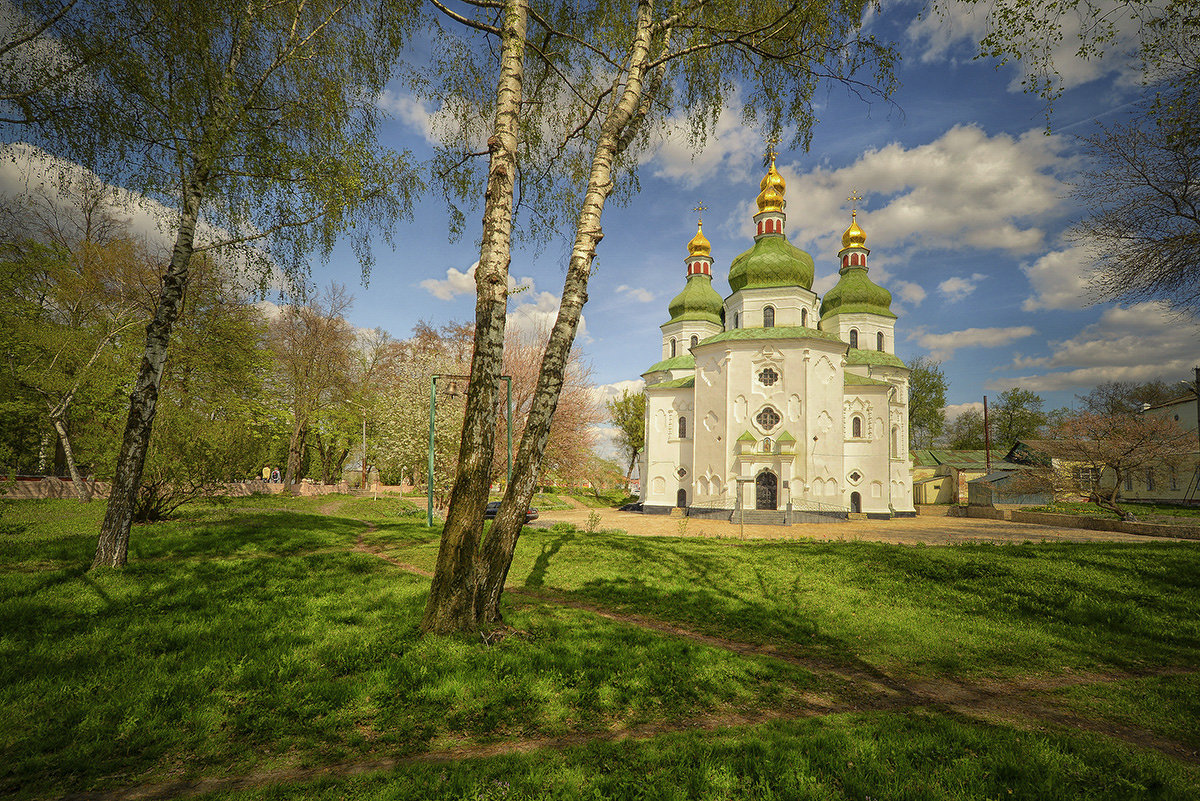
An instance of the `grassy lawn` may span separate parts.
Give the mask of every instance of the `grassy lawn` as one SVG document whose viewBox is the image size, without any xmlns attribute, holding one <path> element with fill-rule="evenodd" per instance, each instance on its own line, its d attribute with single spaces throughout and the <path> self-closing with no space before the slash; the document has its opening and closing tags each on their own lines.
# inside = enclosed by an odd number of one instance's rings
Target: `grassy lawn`
<svg viewBox="0 0 1200 801">
<path fill-rule="evenodd" d="M 858 543 L 736 543 L 527 529 L 519 545 L 509 580 L 528 592 L 506 596 L 506 619 L 518 632 L 490 646 L 478 638 L 417 636 L 429 581 L 353 548 L 360 537 L 408 563 L 432 568 L 439 540 L 413 502 L 393 496 L 254 497 L 188 508 L 176 520 L 134 529 L 126 570 L 86 573 L 104 505 L 27 500 L 3 506 L 0 530 L 0 797 L 41 798 L 175 780 L 401 759 L 394 769 L 355 777 L 302 775 L 276 787 L 240 791 L 239 798 L 1131 798 L 1196 798 L 1200 768 L 1117 740 L 1039 724 L 1030 729 L 980 721 L 920 704 L 793 719 L 816 698 L 851 708 L 869 692 L 790 662 L 713 647 L 565 607 L 564 597 L 792 653 L 907 678 L 987 679 L 1121 669 L 1133 672 L 1200 665 L 1200 545 L 1193 543 L 911 547 Z M 1146 728 L 1165 738 L 1200 748 L 1195 673 L 1056 689 L 1054 701 L 1077 714 Z M 402 761 L 432 751 L 564 737 L 570 746 L 436 764 Z M 690 719 L 732 723 L 716 730 L 671 731 Z M 640 736 L 621 742 L 592 739 L 632 729 Z"/>
<path fill-rule="evenodd" d="M 1200 507 L 1187 505 L 1161 504 L 1119 501 L 1119 505 L 1135 515 L 1140 522 L 1168 523 L 1200 526 Z M 1029 511 L 1044 512 L 1110 519 L 1118 519 L 1118 515 L 1091 502 L 1056 502 L 1050 505 L 1025 508 Z"/>
</svg>

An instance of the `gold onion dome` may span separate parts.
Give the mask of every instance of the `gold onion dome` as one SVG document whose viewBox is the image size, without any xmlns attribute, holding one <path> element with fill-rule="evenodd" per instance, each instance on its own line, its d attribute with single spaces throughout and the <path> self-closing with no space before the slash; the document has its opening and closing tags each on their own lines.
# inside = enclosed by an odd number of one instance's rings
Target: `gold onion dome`
<svg viewBox="0 0 1200 801">
<path fill-rule="evenodd" d="M 766 212 L 782 212 L 784 205 L 784 194 L 786 187 L 785 181 L 775 167 L 774 155 L 772 155 L 769 170 L 760 183 L 760 193 L 757 198 L 757 206 L 759 213 Z"/>
<path fill-rule="evenodd" d="M 865 233 L 858 225 L 856 219 L 856 210 L 852 212 L 852 222 L 842 236 L 842 244 L 843 248 L 858 247 L 864 247 L 866 239 Z"/>
<path fill-rule="evenodd" d="M 703 256 L 707 257 L 711 255 L 711 248 L 709 240 L 704 235 L 702 229 L 702 223 L 698 223 L 698 229 L 696 235 L 689 241 L 688 246 L 689 256 Z"/>
</svg>

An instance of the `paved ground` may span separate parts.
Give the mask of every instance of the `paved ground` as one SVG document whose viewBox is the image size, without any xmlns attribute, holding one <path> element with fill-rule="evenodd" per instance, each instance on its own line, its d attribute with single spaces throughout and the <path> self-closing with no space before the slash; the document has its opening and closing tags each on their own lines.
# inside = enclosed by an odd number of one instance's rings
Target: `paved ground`
<svg viewBox="0 0 1200 801">
<path fill-rule="evenodd" d="M 1147 542 L 1158 538 L 1128 534 L 1046 526 L 997 520 L 935 516 L 785 526 L 763 525 L 738 525 L 722 521 L 621 512 L 610 509 L 583 509 L 543 510 L 539 519 L 530 525 L 548 527 L 557 522 L 568 522 L 582 530 L 589 526 L 589 515 L 595 510 L 601 516 L 597 529 L 617 529 L 639 536 L 681 536 L 744 539 L 809 539 L 847 541 L 861 540 L 891 543 L 940 545 L 971 542 L 1016 543 L 1027 541 L 1122 542 Z"/>
</svg>

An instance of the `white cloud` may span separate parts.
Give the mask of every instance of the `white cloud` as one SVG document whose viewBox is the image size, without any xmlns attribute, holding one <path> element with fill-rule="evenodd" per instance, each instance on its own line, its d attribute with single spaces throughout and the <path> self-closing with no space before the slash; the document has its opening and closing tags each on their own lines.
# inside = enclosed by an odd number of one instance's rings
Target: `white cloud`
<svg viewBox="0 0 1200 801">
<path fill-rule="evenodd" d="M 760 133 L 741 121 L 741 102 L 734 98 L 722 110 L 714 130 L 710 131 L 702 146 L 693 141 L 685 116 L 679 113 L 669 119 L 663 129 L 663 139 L 653 150 L 651 158 L 655 165 L 655 176 L 676 181 L 689 188 L 696 187 L 721 172 L 746 172 L 753 164 L 755 154 L 762 149 Z"/>
<path fill-rule="evenodd" d="M 1088 303 L 1088 283 L 1086 275 L 1090 261 L 1087 248 L 1083 246 L 1073 246 L 1063 250 L 1051 251 L 1032 263 L 1021 264 L 1021 268 L 1027 277 L 1035 294 L 1025 299 L 1022 305 L 1023 311 L 1035 311 L 1043 309 L 1065 309 L 1074 310 L 1082 308 Z"/>
<path fill-rule="evenodd" d="M 1124 307 L 1108 308 L 1096 323 L 1087 326 L 1070 339 L 1049 343 L 1053 355 L 1038 358 L 1016 357 L 1010 367 L 1016 369 L 1043 368 L 1038 372 L 1014 378 L 998 378 L 987 383 L 988 388 L 1002 389 L 1017 385 L 1036 392 L 1091 388 L 1106 381 L 1145 381 L 1158 378 L 1169 379 L 1189 375 L 1200 346 L 1200 325 L 1171 313 L 1160 303 L 1151 301 Z"/>
<path fill-rule="evenodd" d="M 960 276 L 954 276 L 945 280 L 939 284 L 939 290 L 949 301 L 953 302 L 961 300 L 974 292 L 979 281 L 987 277 L 981 273 L 976 273 L 967 278 Z"/>
<path fill-rule="evenodd" d="M 905 302 L 914 305 L 918 305 L 924 300 L 927 295 L 926 290 L 916 283 L 905 281 L 896 281 L 893 285 L 896 289 L 901 299 Z"/>
<path fill-rule="evenodd" d="M 1057 40 L 1039 40 L 1035 42 L 1014 42 L 1013 46 L 1026 57 L 1008 61 L 1014 73 L 1008 87 L 1010 91 L 1019 92 L 1025 89 L 1031 53 L 1043 48 L 1047 49 L 1057 73 L 1056 82 L 1061 89 L 1070 89 L 1116 72 L 1118 85 L 1136 85 L 1141 77 L 1136 56 L 1138 23 L 1130 10 L 1131 4 L 1117 0 L 1099 0 L 1096 7 L 1102 19 L 1110 20 L 1116 24 L 1116 41 L 1105 47 L 1104 57 L 1085 58 L 1079 54 L 1081 25 L 1083 21 L 1077 13 L 1065 12 L 1057 20 L 1062 26 L 1062 36 Z M 978 44 L 992 25 L 987 16 L 994 9 L 991 3 L 949 3 L 943 5 L 939 13 L 927 13 L 911 22 L 906 31 L 908 41 L 920 48 L 920 60 L 924 63 L 970 61 L 979 51 Z"/>
<path fill-rule="evenodd" d="M 837 252 L 841 235 L 849 223 L 847 196 L 852 188 L 867 189 L 871 192 L 860 206 L 859 223 L 867 233 L 867 244 L 880 243 L 884 256 L 899 264 L 905 250 L 939 248 L 958 253 L 994 249 L 1024 255 L 1044 247 L 1045 232 L 1042 226 L 1066 213 L 1062 199 L 1070 189 L 1064 179 L 1075 169 L 1069 138 L 1034 129 L 1015 137 L 1001 133 L 991 136 L 975 125 L 957 125 L 930 143 L 907 148 L 897 143 L 866 151 L 851 165 L 835 170 L 818 167 L 801 172 L 796 163 L 777 163 L 787 183 L 788 228 L 795 241 L 810 252 Z M 738 205 L 726 225 L 743 236 L 753 236 L 752 199 Z M 887 277 L 886 260 L 872 255 L 871 270 L 877 280 Z"/>
<path fill-rule="evenodd" d="M 421 134 L 428 144 L 437 144 L 436 136 L 437 112 L 423 101 L 408 94 L 386 90 L 376 99 L 376 104 L 382 109 L 390 113 L 406 125 Z"/>
<path fill-rule="evenodd" d="M 644 389 L 644 381 L 640 379 L 630 379 L 592 387 L 596 404 L 601 405 L 607 401 L 620 397 L 623 392 L 637 393 Z"/>
<path fill-rule="evenodd" d="M 624 295 L 633 300 L 640 302 L 649 302 L 655 299 L 655 294 L 648 290 L 643 288 L 632 287 L 628 285 L 622 284 L 616 288 L 615 293 Z"/>
<path fill-rule="evenodd" d="M 552 292 L 531 292 L 518 294 L 518 305 L 511 308 L 507 316 L 507 329 L 515 333 L 544 336 L 553 326 L 557 317 L 560 305 L 560 298 Z M 590 342 L 591 338 L 587 330 L 586 317 L 581 315 L 576 338 L 581 342 Z"/>
<path fill-rule="evenodd" d="M 908 338 L 915 339 L 920 346 L 928 350 L 931 358 L 941 361 L 948 361 L 957 349 L 968 347 L 997 347 L 1006 345 L 1015 340 L 1031 336 L 1037 332 L 1030 326 L 1013 326 L 1009 327 L 974 328 L 938 334 L 927 333 L 922 329 L 918 329 Z"/>
<path fill-rule="evenodd" d="M 947 424 L 951 423 L 963 413 L 967 411 L 977 411 L 982 413 L 983 409 L 983 402 L 969 402 L 958 404 L 951 404 L 944 407 L 945 420 Z"/>
<path fill-rule="evenodd" d="M 439 299 L 448 301 L 459 295 L 474 295 L 476 291 L 475 278 L 475 272 L 478 265 L 478 260 L 464 272 L 452 267 L 447 269 L 445 279 L 426 279 L 419 282 L 419 286 L 425 289 Z M 533 278 L 525 277 L 518 278 L 509 274 L 508 279 L 508 289 L 511 294 L 519 288 L 524 291 L 533 289 Z"/>
</svg>

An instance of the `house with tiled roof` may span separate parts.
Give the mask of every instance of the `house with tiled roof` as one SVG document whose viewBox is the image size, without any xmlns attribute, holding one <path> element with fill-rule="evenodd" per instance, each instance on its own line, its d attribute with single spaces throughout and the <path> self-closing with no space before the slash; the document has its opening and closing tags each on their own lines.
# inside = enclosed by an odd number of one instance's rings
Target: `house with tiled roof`
<svg viewBox="0 0 1200 801">
<path fill-rule="evenodd" d="M 821 298 L 813 290 L 814 260 L 785 237 L 785 183 L 775 166 L 773 153 L 756 202 L 754 245 L 731 261 L 727 279 L 732 292 L 723 299 L 713 286 L 714 257 L 701 223 L 687 247 L 686 284 L 668 306 L 669 319 L 662 325 L 662 360 L 641 373 L 646 383 L 646 437 L 640 465 L 643 511 L 664 513 L 680 507 L 692 513 L 731 513 L 754 510 L 764 522 L 777 512 L 779 522 L 793 522 L 797 511 L 867 515 L 880 518 L 914 514 L 911 467 L 907 450 L 908 368 L 895 354 L 895 314 L 890 310 L 891 294 L 868 277 L 866 235 L 857 223 L 857 207 L 842 240 L 838 283 Z"/>
</svg>

